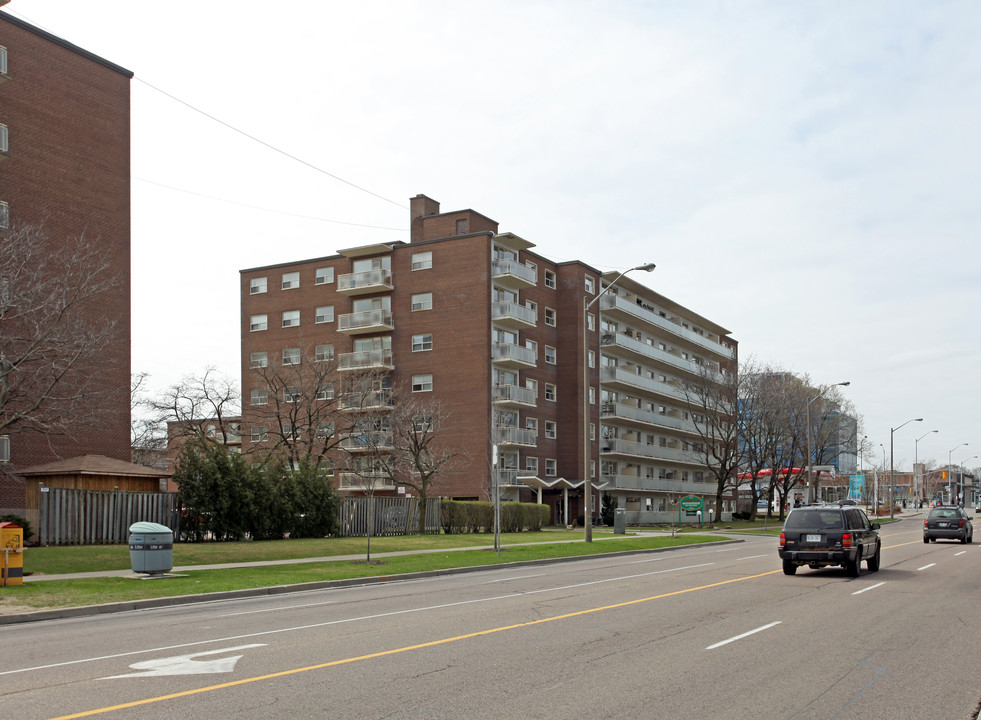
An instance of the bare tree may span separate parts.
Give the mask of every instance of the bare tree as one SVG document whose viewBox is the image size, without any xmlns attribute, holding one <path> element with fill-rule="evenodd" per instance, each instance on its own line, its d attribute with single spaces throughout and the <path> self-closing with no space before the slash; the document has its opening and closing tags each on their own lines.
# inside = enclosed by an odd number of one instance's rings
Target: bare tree
<svg viewBox="0 0 981 720">
<path fill-rule="evenodd" d="M 690 414 L 701 441 L 692 446 L 690 452 L 699 459 L 714 478 L 716 483 L 715 506 L 715 517 L 721 518 L 724 494 L 739 487 L 738 472 L 742 459 L 739 416 L 740 376 L 735 367 L 722 366 L 718 369 L 702 366 L 697 377 L 687 380 L 683 386 Z"/>
<path fill-rule="evenodd" d="M 150 422 L 167 425 L 169 438 L 181 443 L 191 440 L 226 444 L 240 434 L 240 397 L 237 385 L 228 377 L 209 366 L 201 376 L 194 375 L 186 376 L 154 400 L 149 401 L 148 405 L 154 414 Z"/>
<path fill-rule="evenodd" d="M 426 532 L 426 508 L 427 502 L 442 473 L 452 468 L 455 462 L 462 455 L 458 450 L 446 444 L 440 434 L 440 430 L 450 415 L 439 401 L 420 401 L 402 397 L 395 407 L 391 422 L 394 451 L 400 465 L 400 482 L 414 490 L 419 499 L 417 531 L 420 535 Z"/>
<path fill-rule="evenodd" d="M 165 426 L 161 423 L 152 409 L 153 402 L 147 395 L 147 383 L 149 376 L 145 371 L 131 375 L 131 438 L 132 460 L 135 464 L 166 469 L 166 464 L 161 465 L 161 460 L 167 449 L 168 440 Z"/>
<path fill-rule="evenodd" d="M 365 380 L 361 374 L 339 373 L 332 356 L 321 356 L 299 349 L 285 350 L 281 363 L 278 358 L 255 362 L 250 369 L 250 395 L 247 401 L 249 423 L 254 427 L 261 426 L 276 450 L 293 465 L 310 464 L 318 468 L 330 464 L 330 457 L 356 421 L 363 403 L 368 397 Z"/>
<path fill-rule="evenodd" d="M 118 287 L 118 280 L 111 275 L 109 263 L 96 244 L 82 236 L 65 243 L 54 243 L 42 226 L 23 226 L 0 234 L 0 434 L 8 435 L 33 430 L 48 437 L 71 436 L 74 426 L 96 424 L 107 411 L 104 397 L 121 389 L 106 386 L 96 369 L 105 366 L 105 347 L 116 341 L 117 327 L 115 318 L 95 318 L 91 308 L 100 298 Z"/>
</svg>

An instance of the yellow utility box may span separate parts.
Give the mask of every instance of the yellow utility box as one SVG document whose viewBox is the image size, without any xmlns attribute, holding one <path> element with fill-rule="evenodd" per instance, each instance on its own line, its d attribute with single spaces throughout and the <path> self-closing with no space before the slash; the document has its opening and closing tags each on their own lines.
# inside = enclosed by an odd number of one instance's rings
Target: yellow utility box
<svg viewBox="0 0 981 720">
<path fill-rule="evenodd" d="M 2 585 L 23 585 L 23 528 L 11 522 L 2 522 L 0 526 L 0 549 L 3 555 L 0 568 L 2 572 Z"/>
</svg>

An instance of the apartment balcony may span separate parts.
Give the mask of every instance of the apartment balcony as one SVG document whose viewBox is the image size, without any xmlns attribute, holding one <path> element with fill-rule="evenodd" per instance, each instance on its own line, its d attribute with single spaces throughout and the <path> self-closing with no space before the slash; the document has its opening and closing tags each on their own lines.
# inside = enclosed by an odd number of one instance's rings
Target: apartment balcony
<svg viewBox="0 0 981 720">
<path fill-rule="evenodd" d="M 338 474 L 338 488 L 343 491 L 361 491 L 369 489 L 374 490 L 395 490 L 395 484 L 392 479 L 387 476 L 379 474 L 361 474 L 346 472 L 342 472 Z"/>
<path fill-rule="evenodd" d="M 715 340 L 684 327 L 680 324 L 661 316 L 656 312 L 635 301 L 630 301 L 618 295 L 608 294 L 600 298 L 600 310 L 614 317 L 618 317 L 628 321 L 639 321 L 667 332 L 672 336 L 727 360 L 731 360 L 734 355 L 733 349 L 726 346 Z"/>
<path fill-rule="evenodd" d="M 621 368 L 602 367 L 600 374 L 600 382 L 606 385 L 634 391 L 641 391 L 648 394 L 658 395 L 672 399 L 687 402 L 687 395 L 683 390 L 668 383 L 652 379 Z"/>
<path fill-rule="evenodd" d="M 392 350 L 369 350 L 337 354 L 337 371 L 380 370 L 394 370 Z"/>
<path fill-rule="evenodd" d="M 602 480 L 610 484 L 609 490 L 645 491 L 685 495 L 691 494 L 706 496 L 714 496 L 717 489 L 715 482 L 698 482 L 662 479 L 657 477 L 643 477 L 619 474 L 604 474 Z"/>
<path fill-rule="evenodd" d="M 607 424 L 613 424 L 623 426 L 647 428 L 654 427 L 669 429 L 696 435 L 702 437 L 708 432 L 708 428 L 700 424 L 656 412 L 649 411 L 619 403 L 603 403 L 600 412 L 601 419 Z"/>
<path fill-rule="evenodd" d="M 524 387 L 511 385 L 498 385 L 494 387 L 493 403 L 503 405 L 516 405 L 532 407 L 537 406 L 537 395 L 534 391 Z"/>
<path fill-rule="evenodd" d="M 537 432 L 529 429 L 512 427 L 495 427 L 493 435 L 495 443 L 502 446 L 512 446 L 537 447 Z"/>
<path fill-rule="evenodd" d="M 498 470 L 501 486 L 520 487 L 525 487 L 525 483 L 520 479 L 524 477 L 534 477 L 529 471 L 512 468 L 504 468 Z"/>
<path fill-rule="evenodd" d="M 507 367 L 534 367 L 537 363 L 537 353 L 533 350 L 522 346 L 509 343 L 494 343 L 492 346 L 492 359 L 494 363 Z"/>
<path fill-rule="evenodd" d="M 496 284 L 513 289 L 518 289 L 537 286 L 537 274 L 535 270 L 515 260 L 505 259 L 492 260 L 492 277 Z"/>
<path fill-rule="evenodd" d="M 709 366 L 704 366 L 683 358 L 644 342 L 638 340 L 626 333 L 603 333 L 600 338 L 600 344 L 603 351 L 609 354 L 625 357 L 633 361 L 651 365 L 663 364 L 698 377 L 706 374 L 717 382 L 722 382 L 723 376 L 718 373 L 718 366 L 715 362 Z"/>
<path fill-rule="evenodd" d="M 622 456 L 634 458 L 653 459 L 678 463 L 691 464 L 704 467 L 705 460 L 704 455 L 691 450 L 685 450 L 614 438 L 605 438 L 600 440 L 600 456 Z"/>
<path fill-rule="evenodd" d="M 364 334 L 394 330 L 392 310 L 374 310 L 338 315 L 338 330 L 343 333 L 350 334 Z"/>
<path fill-rule="evenodd" d="M 368 271 L 338 275 L 337 288 L 338 292 L 352 296 L 393 290 L 391 270 L 383 269 L 374 269 Z"/>
<path fill-rule="evenodd" d="M 495 324 L 512 329 L 520 329 L 536 327 L 537 323 L 536 313 L 524 306 L 517 303 L 505 301 L 494 301 L 492 305 L 492 320 Z"/>
<path fill-rule="evenodd" d="M 339 410 L 349 412 L 374 412 L 394 409 L 393 395 L 391 390 L 376 390 L 365 393 L 346 393 L 339 396 L 337 406 Z"/>
<path fill-rule="evenodd" d="M 391 450 L 393 446 L 393 434 L 390 432 L 372 431 L 359 434 L 355 433 L 340 440 L 339 447 L 351 453 L 377 451 L 382 450 L 384 451 Z"/>
</svg>

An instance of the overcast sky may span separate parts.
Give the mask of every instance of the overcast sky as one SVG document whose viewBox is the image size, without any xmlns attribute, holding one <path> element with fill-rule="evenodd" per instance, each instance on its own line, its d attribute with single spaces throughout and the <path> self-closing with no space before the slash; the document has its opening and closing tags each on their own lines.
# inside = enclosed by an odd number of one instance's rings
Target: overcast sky
<svg viewBox="0 0 981 720">
<path fill-rule="evenodd" d="M 421 192 L 439 201 L 445 211 L 472 207 L 537 245 L 536 251 L 556 261 L 578 259 L 606 272 L 655 261 L 657 271 L 636 279 L 731 330 L 743 356 L 810 376 L 816 385 L 850 381 L 844 395 L 856 405 L 878 464 L 889 449 L 890 429 L 923 416 L 895 433 L 895 465 L 909 469 L 919 437 L 919 460 L 981 466 L 981 373 L 981 271 L 979 265 L 981 150 L 981 14 L 975 1 L 818 2 L 416 1 L 207 0 L 180 5 L 114 0 L 13 0 L 4 10 L 134 72 L 132 103 L 133 370 L 149 372 L 157 390 L 210 365 L 239 379 L 239 269 L 333 254 L 341 247 L 408 239 L 408 198 Z"/>
</svg>

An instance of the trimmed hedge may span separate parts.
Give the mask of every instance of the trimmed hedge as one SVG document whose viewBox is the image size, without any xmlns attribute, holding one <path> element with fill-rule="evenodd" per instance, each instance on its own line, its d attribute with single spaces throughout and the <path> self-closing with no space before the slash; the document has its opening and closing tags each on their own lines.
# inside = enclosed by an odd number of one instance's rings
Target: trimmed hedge
<svg viewBox="0 0 981 720">
<path fill-rule="evenodd" d="M 489 502 L 461 501 L 442 501 L 440 505 L 440 523 L 445 534 L 477 533 L 481 532 L 490 533 L 494 531 L 494 504 Z M 542 504 L 530 503 L 502 502 L 500 511 L 501 519 L 501 532 L 539 531 L 546 525 L 550 516 L 550 507 Z"/>
</svg>

